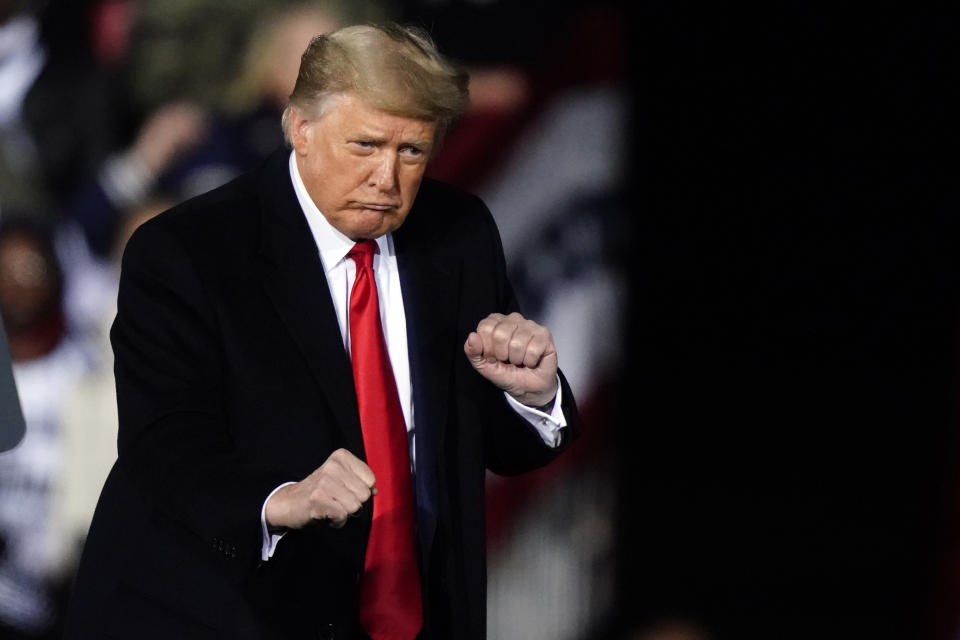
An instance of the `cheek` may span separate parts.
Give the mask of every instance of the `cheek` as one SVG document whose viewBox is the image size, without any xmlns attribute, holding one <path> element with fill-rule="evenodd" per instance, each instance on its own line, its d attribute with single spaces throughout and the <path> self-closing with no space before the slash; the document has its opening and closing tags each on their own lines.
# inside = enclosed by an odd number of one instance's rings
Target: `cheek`
<svg viewBox="0 0 960 640">
<path fill-rule="evenodd" d="M 335 168 L 327 173 L 327 177 L 333 182 L 341 186 L 341 189 L 354 189 L 364 187 L 372 172 L 372 161 L 367 158 L 359 157 L 349 154 L 342 154 L 332 159 L 330 166 Z"/>
<path fill-rule="evenodd" d="M 345 180 L 353 189 L 361 189 L 367 186 L 371 172 L 365 165 L 355 165 L 345 172 Z"/>
<path fill-rule="evenodd" d="M 418 190 L 424 174 L 424 168 L 416 167 L 418 168 L 411 168 L 409 171 L 401 173 L 400 180 L 404 192 L 405 198 L 411 202 Z"/>
</svg>

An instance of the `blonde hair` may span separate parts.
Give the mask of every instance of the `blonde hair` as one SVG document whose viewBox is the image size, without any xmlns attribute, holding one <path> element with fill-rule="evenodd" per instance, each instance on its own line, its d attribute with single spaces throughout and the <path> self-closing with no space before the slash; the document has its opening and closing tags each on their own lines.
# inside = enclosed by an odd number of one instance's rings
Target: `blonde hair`
<svg viewBox="0 0 960 640">
<path fill-rule="evenodd" d="M 285 138 L 290 141 L 290 108 L 315 115 L 322 114 L 329 97 L 343 93 L 355 94 L 371 107 L 393 114 L 436 122 L 437 139 L 441 139 L 447 128 L 466 109 L 468 98 L 468 75 L 443 58 L 428 35 L 420 29 L 393 24 L 346 27 L 314 38 L 302 56 L 298 77 L 282 120 Z"/>
</svg>

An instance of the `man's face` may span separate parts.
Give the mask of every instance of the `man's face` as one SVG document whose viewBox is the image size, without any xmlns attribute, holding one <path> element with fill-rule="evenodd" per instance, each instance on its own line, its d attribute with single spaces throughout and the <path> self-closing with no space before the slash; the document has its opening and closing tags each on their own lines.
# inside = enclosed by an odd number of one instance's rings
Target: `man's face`
<svg viewBox="0 0 960 640">
<path fill-rule="evenodd" d="M 433 148 L 436 123 L 391 114 L 372 108 L 350 93 L 329 98 L 334 101 L 320 117 L 310 119 L 296 109 L 291 110 L 291 139 L 296 155 L 297 165 L 308 194 L 332 226 L 353 240 L 372 239 L 397 229 L 404 221 L 414 201 Z"/>
</svg>

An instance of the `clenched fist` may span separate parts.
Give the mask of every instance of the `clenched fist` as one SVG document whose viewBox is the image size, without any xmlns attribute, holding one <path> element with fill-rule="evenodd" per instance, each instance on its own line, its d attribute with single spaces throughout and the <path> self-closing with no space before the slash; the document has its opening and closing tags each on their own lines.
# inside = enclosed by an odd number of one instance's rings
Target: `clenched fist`
<svg viewBox="0 0 960 640">
<path fill-rule="evenodd" d="M 480 374 L 521 403 L 533 407 L 540 407 L 552 402 L 557 392 L 557 353 L 549 330 L 517 313 L 506 315 L 495 313 L 480 321 L 475 332 L 469 334 L 464 345 L 464 351 L 471 364 Z"/>
<path fill-rule="evenodd" d="M 338 449 L 331 454 L 323 464 L 302 481 L 281 487 L 271 496 L 266 505 L 265 514 L 267 525 L 271 530 L 284 529 L 299 529 L 313 522 L 327 520 L 333 527 L 342 527 L 350 516 L 358 512 L 364 503 L 377 493 L 375 476 L 369 467 L 346 449 Z"/>
</svg>

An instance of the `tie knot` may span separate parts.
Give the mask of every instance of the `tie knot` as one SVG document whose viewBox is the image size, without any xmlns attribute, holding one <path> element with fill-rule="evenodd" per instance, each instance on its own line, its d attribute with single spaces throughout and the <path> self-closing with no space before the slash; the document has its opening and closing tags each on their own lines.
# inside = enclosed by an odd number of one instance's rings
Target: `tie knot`
<svg viewBox="0 0 960 640">
<path fill-rule="evenodd" d="M 357 242 L 352 249 L 348 252 L 347 257 L 353 259 L 358 268 L 372 268 L 373 255 L 378 252 L 378 247 L 376 241 L 367 239 Z"/>
</svg>

